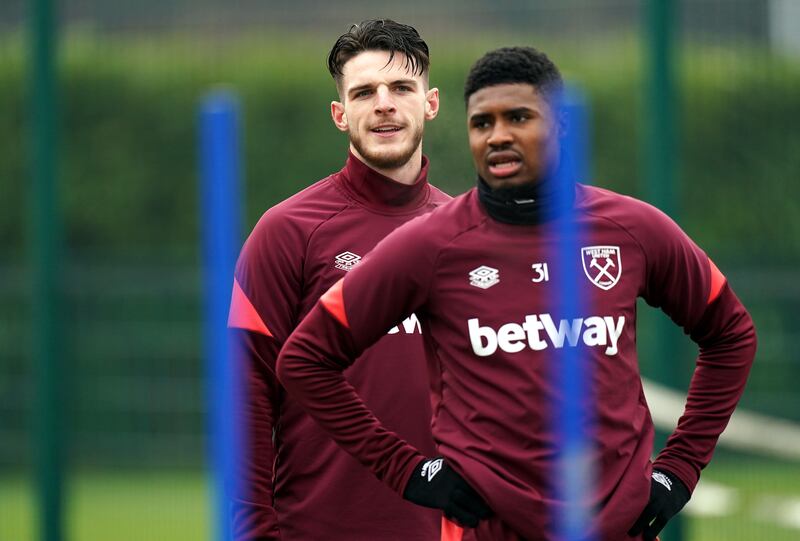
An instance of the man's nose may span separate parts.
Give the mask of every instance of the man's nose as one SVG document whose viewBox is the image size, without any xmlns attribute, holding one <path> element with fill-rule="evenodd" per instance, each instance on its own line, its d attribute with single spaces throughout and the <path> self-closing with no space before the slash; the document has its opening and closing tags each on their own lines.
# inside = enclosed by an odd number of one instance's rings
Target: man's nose
<svg viewBox="0 0 800 541">
<path fill-rule="evenodd" d="M 384 86 L 379 86 L 376 93 L 375 112 L 379 114 L 384 114 L 391 113 L 396 111 L 396 105 L 388 88 Z"/>
<path fill-rule="evenodd" d="M 493 126 L 487 142 L 491 147 L 501 147 L 506 146 L 513 141 L 513 137 L 505 122 L 496 122 Z"/>
</svg>

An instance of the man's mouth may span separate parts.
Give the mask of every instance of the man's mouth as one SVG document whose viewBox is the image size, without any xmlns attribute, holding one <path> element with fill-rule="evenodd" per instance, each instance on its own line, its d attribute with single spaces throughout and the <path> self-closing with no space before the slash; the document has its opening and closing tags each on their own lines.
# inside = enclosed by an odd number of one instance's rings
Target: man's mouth
<svg viewBox="0 0 800 541">
<path fill-rule="evenodd" d="M 512 176 L 518 173 L 522 167 L 522 160 L 516 152 L 506 151 L 499 151 L 489 155 L 487 162 L 489 172 L 496 178 L 502 178 Z"/>
<path fill-rule="evenodd" d="M 391 137 L 398 132 L 402 130 L 402 126 L 394 125 L 382 125 L 371 128 L 371 132 L 379 136 L 384 137 Z"/>
</svg>

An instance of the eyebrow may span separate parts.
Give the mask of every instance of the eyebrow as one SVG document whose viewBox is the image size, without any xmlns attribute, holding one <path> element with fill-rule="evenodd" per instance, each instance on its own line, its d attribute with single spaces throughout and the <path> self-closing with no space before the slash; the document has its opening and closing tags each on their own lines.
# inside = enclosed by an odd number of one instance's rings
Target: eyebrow
<svg viewBox="0 0 800 541">
<path fill-rule="evenodd" d="M 469 120 L 471 123 L 476 121 L 483 120 L 487 119 L 492 117 L 493 115 L 489 113 L 477 113 L 479 114 L 470 115 Z"/>
<path fill-rule="evenodd" d="M 525 113 L 531 114 L 536 112 L 532 109 L 523 105 L 522 107 L 517 107 L 510 109 L 504 110 L 499 114 L 506 117 Z M 491 112 L 487 112 L 483 113 L 477 113 L 469 117 L 470 122 L 478 120 L 484 120 L 496 116 Z"/>
<path fill-rule="evenodd" d="M 414 79 L 399 79 L 394 81 L 393 81 L 389 84 L 393 86 L 404 85 L 413 86 L 417 86 L 418 82 Z"/>
<path fill-rule="evenodd" d="M 534 113 L 535 111 L 529 107 L 523 106 L 504 111 L 501 113 L 505 116 L 508 116 L 525 113 Z"/>
<path fill-rule="evenodd" d="M 412 79 L 400 79 L 389 82 L 389 86 L 400 86 L 404 85 L 416 87 L 418 84 L 416 80 Z M 366 83 L 350 88 L 347 93 L 350 96 L 363 90 L 367 90 L 373 88 L 374 85 L 371 83 Z"/>
</svg>

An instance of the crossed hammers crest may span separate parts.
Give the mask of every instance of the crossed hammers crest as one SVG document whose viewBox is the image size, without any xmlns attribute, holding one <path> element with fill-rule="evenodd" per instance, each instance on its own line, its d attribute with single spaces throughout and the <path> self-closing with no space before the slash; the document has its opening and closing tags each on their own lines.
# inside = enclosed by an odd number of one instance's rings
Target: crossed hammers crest
<svg viewBox="0 0 800 541">
<path fill-rule="evenodd" d="M 588 279 L 596 286 L 604 290 L 608 290 L 615 285 L 619 279 L 621 272 L 621 257 L 619 247 L 615 246 L 591 246 L 582 248 L 583 265 L 584 271 Z"/>
</svg>

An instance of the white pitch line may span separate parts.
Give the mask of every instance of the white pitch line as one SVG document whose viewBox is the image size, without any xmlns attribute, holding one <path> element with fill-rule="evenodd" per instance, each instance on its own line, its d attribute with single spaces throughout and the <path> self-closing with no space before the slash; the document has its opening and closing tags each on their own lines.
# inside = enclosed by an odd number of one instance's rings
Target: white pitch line
<svg viewBox="0 0 800 541">
<path fill-rule="evenodd" d="M 800 424 L 740 409 L 735 410 L 726 429 L 719 438 L 719 445 L 730 449 L 743 450 L 794 461 L 800 460 Z M 653 420 L 656 426 L 671 433 L 677 424 L 678 419 L 684 410 L 686 395 L 685 391 L 679 392 L 651 380 L 643 379 L 642 382 Z"/>
<path fill-rule="evenodd" d="M 732 515 L 742 511 L 742 500 L 738 490 L 712 481 L 701 479 L 684 511 L 688 515 L 695 517 L 722 517 Z M 800 530 L 800 498 L 789 496 L 766 495 L 758 498 L 757 502 L 749 513 L 755 520 L 772 523 L 783 527 Z"/>
<path fill-rule="evenodd" d="M 686 506 L 685 511 L 689 515 L 701 517 L 718 517 L 730 515 L 736 512 L 740 504 L 739 490 L 727 486 L 703 479 L 701 479 L 696 487 L 691 499 Z"/>
<path fill-rule="evenodd" d="M 701 479 L 692 498 L 685 509 L 689 515 L 714 517 L 746 512 L 753 519 L 772 523 L 784 527 L 800 530 L 800 498 L 792 495 L 778 496 L 774 495 L 755 496 L 755 504 L 745 507 L 739 490 Z M 758 454 L 793 461 L 800 461 L 800 424 L 740 409 L 735 411 L 726 429 L 719 439 L 719 446 L 739 450 L 747 450 Z M 643 379 L 643 386 L 655 425 L 671 433 L 676 425 L 685 405 L 686 395 L 652 381 Z"/>
<path fill-rule="evenodd" d="M 776 523 L 787 528 L 800 529 L 800 498 L 784 496 L 767 496 L 760 499 L 758 504 L 753 512 L 754 517 L 762 520 Z"/>
</svg>

